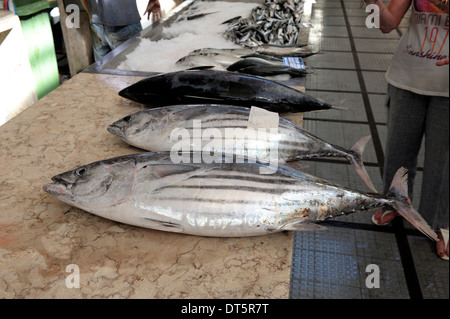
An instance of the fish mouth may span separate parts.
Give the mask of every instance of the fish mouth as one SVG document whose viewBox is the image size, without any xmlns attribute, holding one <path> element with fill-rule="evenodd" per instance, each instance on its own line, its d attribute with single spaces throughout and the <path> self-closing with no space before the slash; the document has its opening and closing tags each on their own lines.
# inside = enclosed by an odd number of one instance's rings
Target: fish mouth
<svg viewBox="0 0 450 319">
<path fill-rule="evenodd" d="M 124 137 L 124 134 L 122 129 L 123 128 L 118 125 L 114 123 L 107 127 L 107 130 L 111 133 L 120 137 Z"/>
<path fill-rule="evenodd" d="M 138 89 L 132 86 L 123 89 L 117 94 L 122 97 L 135 102 L 145 104 L 149 103 L 153 101 L 153 97 L 158 97 L 158 95 L 146 92 L 147 93 L 140 93 Z"/>
<path fill-rule="evenodd" d="M 125 88 L 118 92 L 118 95 L 122 97 L 139 103 L 142 95 L 147 95 L 147 93 L 141 93 L 140 94 L 139 89 L 135 84 Z"/>
<path fill-rule="evenodd" d="M 129 91 L 130 91 L 128 87 L 123 89 L 122 90 L 118 92 L 119 96 L 129 99 L 133 100 L 132 95 Z"/>
<path fill-rule="evenodd" d="M 53 196 L 62 200 L 64 199 L 66 200 L 70 200 L 73 198 L 72 194 L 70 190 L 72 188 L 73 184 L 68 182 L 58 175 L 55 176 L 51 178 L 53 182 L 53 183 L 46 184 L 43 186 L 43 190 Z"/>
<path fill-rule="evenodd" d="M 51 183 L 43 185 L 43 190 L 49 194 L 61 200 L 71 200 L 73 196 L 71 195 L 70 191 L 67 187 L 66 185 L 59 183 L 54 182 L 56 183 Z"/>
</svg>

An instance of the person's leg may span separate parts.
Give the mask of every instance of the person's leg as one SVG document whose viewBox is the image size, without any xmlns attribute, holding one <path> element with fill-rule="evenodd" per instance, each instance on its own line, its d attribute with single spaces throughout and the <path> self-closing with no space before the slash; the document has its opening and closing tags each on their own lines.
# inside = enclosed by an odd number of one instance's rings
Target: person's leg
<svg viewBox="0 0 450 319">
<path fill-rule="evenodd" d="M 104 56 L 111 51 L 111 47 L 110 47 L 106 38 L 105 31 L 105 26 L 101 25 L 102 24 L 91 23 L 91 28 L 93 40 L 93 47 L 94 57 L 95 61 L 99 61 Z"/>
<path fill-rule="evenodd" d="M 388 131 L 385 153 L 383 178 L 384 188 L 384 195 L 388 192 L 392 179 L 396 172 L 401 167 L 405 167 L 408 171 L 408 195 L 412 201 L 413 186 L 416 173 L 418 155 L 421 145 L 425 129 L 425 123 L 427 108 L 429 97 L 418 95 L 408 91 L 389 86 L 388 90 L 389 98 L 387 102 L 388 112 L 388 119 L 387 123 Z"/>
<path fill-rule="evenodd" d="M 412 201 L 413 185 L 416 173 L 417 159 L 421 144 L 425 126 L 426 108 L 429 98 L 404 90 L 388 85 L 388 89 L 386 103 L 388 114 L 387 123 L 388 133 L 386 143 L 383 176 L 383 194 L 387 194 L 394 175 L 400 167 L 405 167 L 408 171 L 408 193 Z M 395 211 L 384 209 L 380 209 L 372 217 L 372 221 L 378 225 L 385 225 L 391 222 L 398 214 Z"/>
<path fill-rule="evenodd" d="M 445 228 L 449 226 L 449 99 L 441 97 L 432 97 L 429 104 L 426 118 L 425 135 L 425 157 L 419 212 L 430 225 L 433 229 Z"/>
<path fill-rule="evenodd" d="M 110 47 L 113 49 L 117 48 L 120 45 L 142 30 L 142 27 L 140 23 L 135 24 L 126 26 L 107 27 L 107 36 L 106 38 Z"/>
</svg>

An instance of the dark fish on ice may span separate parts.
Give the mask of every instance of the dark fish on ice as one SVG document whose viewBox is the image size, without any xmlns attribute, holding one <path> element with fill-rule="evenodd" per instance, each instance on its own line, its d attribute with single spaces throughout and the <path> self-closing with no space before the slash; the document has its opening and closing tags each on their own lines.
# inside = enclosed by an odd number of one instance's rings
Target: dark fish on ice
<svg viewBox="0 0 450 319">
<path fill-rule="evenodd" d="M 283 74 L 287 74 L 293 77 L 303 77 L 307 75 L 308 71 L 304 69 L 300 69 L 284 65 L 278 62 L 271 62 L 260 58 L 249 57 L 240 60 L 230 65 L 227 69 L 229 71 L 235 71 L 246 74 L 258 76 L 271 76 Z"/>
<path fill-rule="evenodd" d="M 272 66 L 267 65 L 263 66 L 251 66 L 243 68 L 238 71 L 241 73 L 246 74 L 263 77 L 267 77 L 279 75 L 288 75 L 293 78 L 296 77 L 305 77 L 308 73 L 307 71 L 286 66 L 284 67 Z"/>
<path fill-rule="evenodd" d="M 269 61 L 262 58 L 255 56 L 256 57 L 251 56 L 253 57 L 246 57 L 239 60 L 227 67 L 228 72 L 229 71 L 238 71 L 246 67 L 253 66 L 268 66 L 266 65 L 275 66 L 286 66 L 279 60 L 273 61 Z"/>
<path fill-rule="evenodd" d="M 53 182 L 42 187 L 46 192 L 64 202 L 96 215 L 122 223 L 159 230 L 202 236 L 227 237 L 258 236 L 286 230 L 313 230 L 322 229 L 318 222 L 344 214 L 386 206 L 395 209 L 405 218 L 429 238 L 437 241 L 437 235 L 412 207 L 406 195 L 407 187 L 404 169 L 400 169 L 394 177 L 388 196 L 364 193 L 333 184 L 321 179 L 280 165 L 275 173 L 267 175 L 260 174 L 260 169 L 265 165 L 253 163 L 203 163 L 193 164 L 181 162 L 175 165 L 168 154 L 143 153 L 94 162 L 53 177 Z"/>
<path fill-rule="evenodd" d="M 166 73 L 148 77 L 120 91 L 119 95 L 128 99 L 151 106 L 159 106 L 179 104 L 196 104 L 203 103 L 226 104 L 251 107 L 256 106 L 278 113 L 301 112 L 341 108 L 315 98 L 295 89 L 279 83 L 257 77 L 226 71 L 201 70 Z"/>
<path fill-rule="evenodd" d="M 362 154 L 370 136 L 361 138 L 350 150 L 329 143 L 310 133 L 286 119 L 279 117 L 278 126 L 274 132 L 260 135 L 252 134 L 255 130 L 248 127 L 251 111 L 247 108 L 228 105 L 185 105 L 169 106 L 161 108 L 149 109 L 131 114 L 115 122 L 108 127 L 109 132 L 116 135 L 129 144 L 145 150 L 157 152 L 172 151 L 179 142 L 178 135 L 187 136 L 189 150 L 210 151 L 209 145 L 214 144 L 213 151 L 220 156 L 228 152 L 242 157 L 253 158 L 266 163 L 271 155 L 281 162 L 286 162 L 305 158 L 324 157 L 346 157 L 369 188 L 377 192 L 363 164 Z M 214 141 L 205 135 L 209 132 L 214 132 Z M 195 130 L 203 138 L 195 139 Z"/>
</svg>

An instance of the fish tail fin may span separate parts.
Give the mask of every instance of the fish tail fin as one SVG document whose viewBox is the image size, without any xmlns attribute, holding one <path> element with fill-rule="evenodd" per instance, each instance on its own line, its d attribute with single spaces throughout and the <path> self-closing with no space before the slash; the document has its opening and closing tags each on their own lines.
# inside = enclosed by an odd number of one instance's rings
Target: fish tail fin
<svg viewBox="0 0 450 319">
<path fill-rule="evenodd" d="M 371 180 L 370 176 L 369 176 L 363 163 L 362 155 L 365 148 L 368 142 L 371 138 L 370 134 L 369 136 L 362 137 L 362 138 L 356 142 L 347 154 L 347 158 L 358 174 L 369 188 L 375 192 L 377 191 Z"/>
<path fill-rule="evenodd" d="M 437 235 L 433 230 L 423 218 L 412 206 L 412 204 L 408 196 L 407 171 L 405 168 L 401 167 L 397 171 L 393 179 L 387 196 L 389 199 L 393 199 L 393 203 L 391 205 L 396 211 L 416 228 L 429 238 L 435 241 L 439 241 Z"/>
</svg>

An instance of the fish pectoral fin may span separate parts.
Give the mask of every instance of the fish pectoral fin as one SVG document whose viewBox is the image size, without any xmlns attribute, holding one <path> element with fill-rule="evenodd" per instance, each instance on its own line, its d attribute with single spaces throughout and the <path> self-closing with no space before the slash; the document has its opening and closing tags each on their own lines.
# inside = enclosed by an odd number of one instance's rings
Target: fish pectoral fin
<svg viewBox="0 0 450 319">
<path fill-rule="evenodd" d="M 179 224 L 171 222 L 165 221 L 163 221 L 147 217 L 143 217 L 148 225 L 148 228 L 156 229 L 158 230 L 174 232 L 183 232 L 184 228 Z"/>
<path fill-rule="evenodd" d="M 283 226 L 281 230 L 301 231 L 312 231 L 325 230 L 328 229 L 324 226 L 316 224 L 310 223 L 305 223 L 298 221 L 296 222 L 288 223 Z"/>
</svg>

